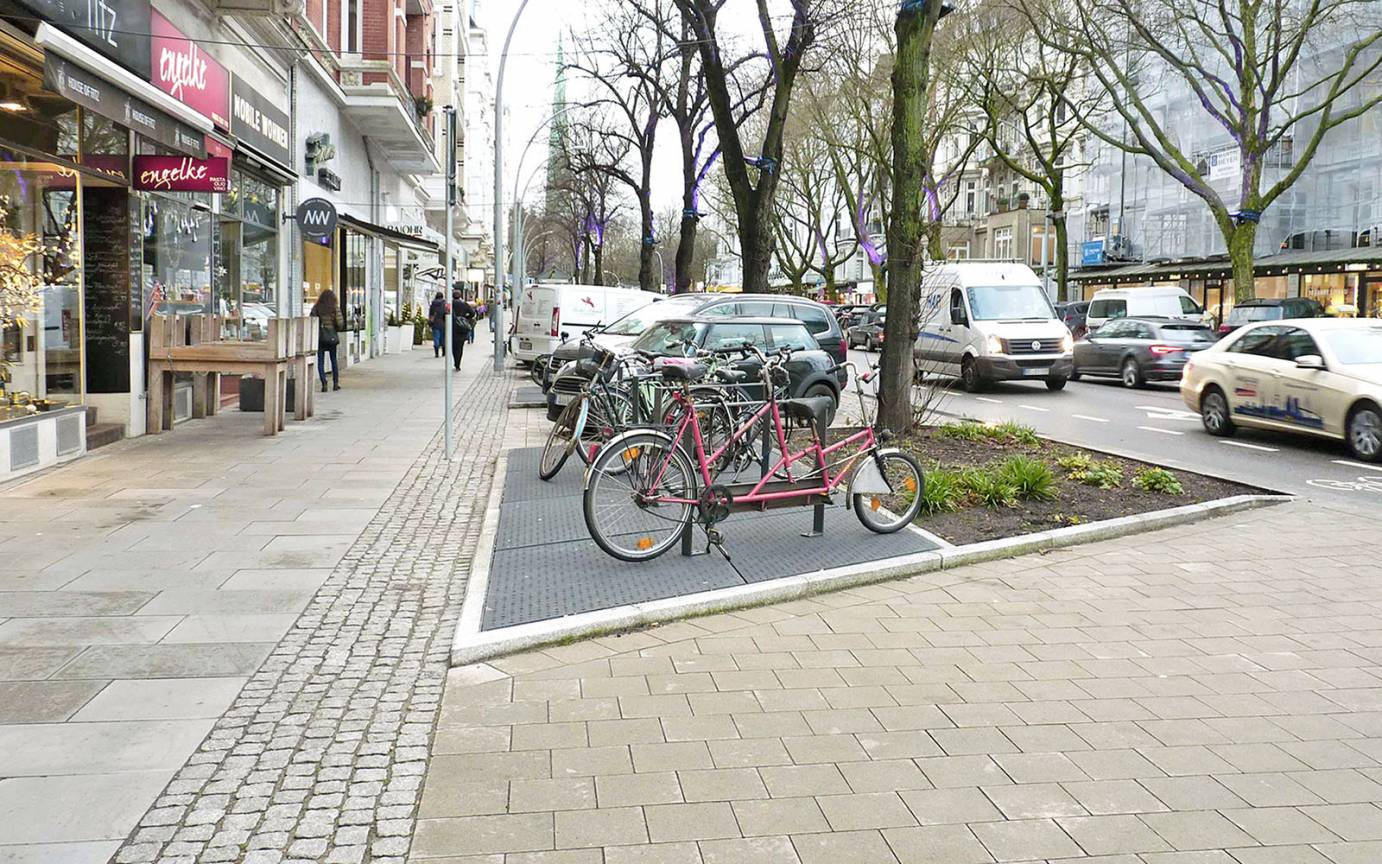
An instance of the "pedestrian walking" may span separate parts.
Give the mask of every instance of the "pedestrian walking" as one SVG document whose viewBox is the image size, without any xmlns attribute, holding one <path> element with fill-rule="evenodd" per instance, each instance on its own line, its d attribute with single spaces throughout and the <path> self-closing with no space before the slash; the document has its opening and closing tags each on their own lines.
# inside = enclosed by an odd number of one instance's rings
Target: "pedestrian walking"
<svg viewBox="0 0 1382 864">
<path fill-rule="evenodd" d="M 469 343 L 474 344 L 476 333 L 480 316 L 483 315 L 481 311 L 482 307 L 478 305 L 471 306 L 471 314 L 470 327 L 468 339 Z"/>
<path fill-rule="evenodd" d="M 446 303 L 443 292 L 437 291 L 429 307 L 428 320 L 431 328 L 434 347 L 434 357 L 441 357 L 445 344 Z"/>
<path fill-rule="evenodd" d="M 452 318 L 453 326 L 452 335 L 454 368 L 459 372 L 461 365 L 464 348 L 473 332 L 474 310 L 464 299 L 460 291 L 455 289 L 452 296 Z"/>
<path fill-rule="evenodd" d="M 327 391 L 326 369 L 325 362 L 329 356 L 334 390 L 340 391 L 337 350 L 339 343 L 339 332 L 345 328 L 345 322 L 336 295 L 332 289 L 324 289 L 310 311 L 310 315 L 317 318 L 319 322 L 319 344 L 317 360 L 317 368 L 321 382 L 322 393 Z"/>
</svg>

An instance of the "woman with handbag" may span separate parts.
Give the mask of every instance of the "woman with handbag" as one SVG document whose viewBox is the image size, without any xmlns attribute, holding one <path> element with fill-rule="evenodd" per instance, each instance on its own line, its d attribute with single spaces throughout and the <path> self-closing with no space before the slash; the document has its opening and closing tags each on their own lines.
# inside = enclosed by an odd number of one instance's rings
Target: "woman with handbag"
<svg viewBox="0 0 1382 864">
<path fill-rule="evenodd" d="M 330 289 L 324 289 L 311 310 L 310 315 L 319 319 L 319 344 L 317 362 L 317 368 L 321 382 L 322 392 L 327 392 L 325 360 L 329 355 L 334 390 L 340 391 L 337 351 L 339 340 L 339 332 L 345 328 L 345 322 L 335 293 Z"/>
<path fill-rule="evenodd" d="M 437 291 L 430 305 L 428 319 L 432 330 L 434 350 L 434 357 L 441 357 L 445 344 L 446 308 L 446 304 L 442 291 Z"/>
<path fill-rule="evenodd" d="M 454 290 L 452 298 L 452 344 L 453 364 L 456 371 L 460 371 L 464 349 L 473 331 L 474 309 L 464 300 L 460 290 Z"/>
</svg>

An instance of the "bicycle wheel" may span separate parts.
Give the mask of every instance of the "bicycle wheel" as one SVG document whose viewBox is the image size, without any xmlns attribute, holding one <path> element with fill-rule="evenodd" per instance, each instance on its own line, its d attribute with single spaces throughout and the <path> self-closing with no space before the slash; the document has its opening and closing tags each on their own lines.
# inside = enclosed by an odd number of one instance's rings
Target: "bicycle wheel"
<svg viewBox="0 0 1382 864">
<path fill-rule="evenodd" d="M 894 533 L 914 521 L 921 507 L 924 487 L 924 476 L 921 466 L 913 456 L 897 448 L 879 451 L 876 464 L 890 492 L 863 492 L 852 495 L 852 504 L 857 517 L 866 528 L 880 534 Z M 868 465 L 861 465 L 861 469 L 867 470 Z"/>
<path fill-rule="evenodd" d="M 653 432 L 633 432 L 620 437 L 601 450 L 587 474 L 583 500 L 583 513 L 590 536 L 604 552 L 616 558 L 632 562 L 652 560 L 676 545 L 685 526 L 690 524 L 695 511 L 696 479 L 692 464 L 668 436 Z M 664 500 L 679 499 L 679 503 Z"/>
<path fill-rule="evenodd" d="M 578 397 L 565 407 L 551 429 L 542 453 L 539 469 L 539 477 L 544 481 L 550 481 L 561 469 L 578 443 L 575 432 L 577 421 L 584 399 Z"/>
<path fill-rule="evenodd" d="M 633 408 L 631 400 L 625 395 L 616 391 L 607 390 L 598 394 L 592 393 L 588 399 L 589 408 L 585 422 L 580 431 L 580 444 L 578 454 L 583 462 L 589 465 L 606 442 L 628 430 L 632 422 Z"/>
</svg>

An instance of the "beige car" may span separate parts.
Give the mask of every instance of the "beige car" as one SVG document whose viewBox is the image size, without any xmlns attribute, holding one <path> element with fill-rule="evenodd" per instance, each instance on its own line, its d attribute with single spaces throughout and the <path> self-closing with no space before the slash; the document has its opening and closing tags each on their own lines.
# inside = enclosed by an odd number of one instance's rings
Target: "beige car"
<svg viewBox="0 0 1382 864">
<path fill-rule="evenodd" d="M 1241 328 L 1212 347 L 1193 355 L 1185 368 L 1180 390 L 1186 406 L 1200 413 L 1205 430 L 1216 436 L 1231 436 L 1237 426 L 1305 433 L 1344 441 L 1357 459 L 1382 462 L 1382 321 L 1318 318 L 1266 322 Z"/>
</svg>

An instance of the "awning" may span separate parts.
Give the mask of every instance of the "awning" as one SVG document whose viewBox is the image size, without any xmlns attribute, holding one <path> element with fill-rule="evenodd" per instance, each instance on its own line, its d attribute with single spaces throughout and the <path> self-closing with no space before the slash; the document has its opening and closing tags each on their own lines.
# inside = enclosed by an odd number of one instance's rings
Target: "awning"
<svg viewBox="0 0 1382 864">
<path fill-rule="evenodd" d="M 213 127 L 211 121 L 127 70 L 118 66 L 91 49 L 46 23 L 40 23 L 34 38 L 35 43 L 62 56 L 79 66 L 118 86 L 126 92 L 201 132 L 210 132 Z"/>
<path fill-rule="evenodd" d="M 45 53 L 44 72 L 45 87 L 90 111 L 131 129 L 147 138 L 196 158 L 205 157 L 204 133 L 174 118 L 74 62 L 70 62 L 54 52 Z"/>
<path fill-rule="evenodd" d="M 1257 257 L 1254 261 L 1254 271 L 1259 276 L 1290 272 L 1303 273 L 1358 271 L 1382 269 L 1382 247 L 1359 247 L 1343 249 L 1317 251 L 1291 250 L 1272 255 Z M 1177 278 L 1181 276 L 1226 276 L 1232 272 L 1232 265 L 1225 257 L 1163 262 L 1134 263 L 1121 266 L 1094 268 L 1088 267 L 1071 271 L 1069 279 L 1081 283 L 1122 283 L 1155 281 L 1160 278 Z"/>
<path fill-rule="evenodd" d="M 371 234 L 404 246 L 431 252 L 437 252 L 441 249 L 436 243 L 389 228 L 364 221 L 344 213 L 339 213 L 339 219 L 341 223 L 364 233 Z"/>
</svg>

